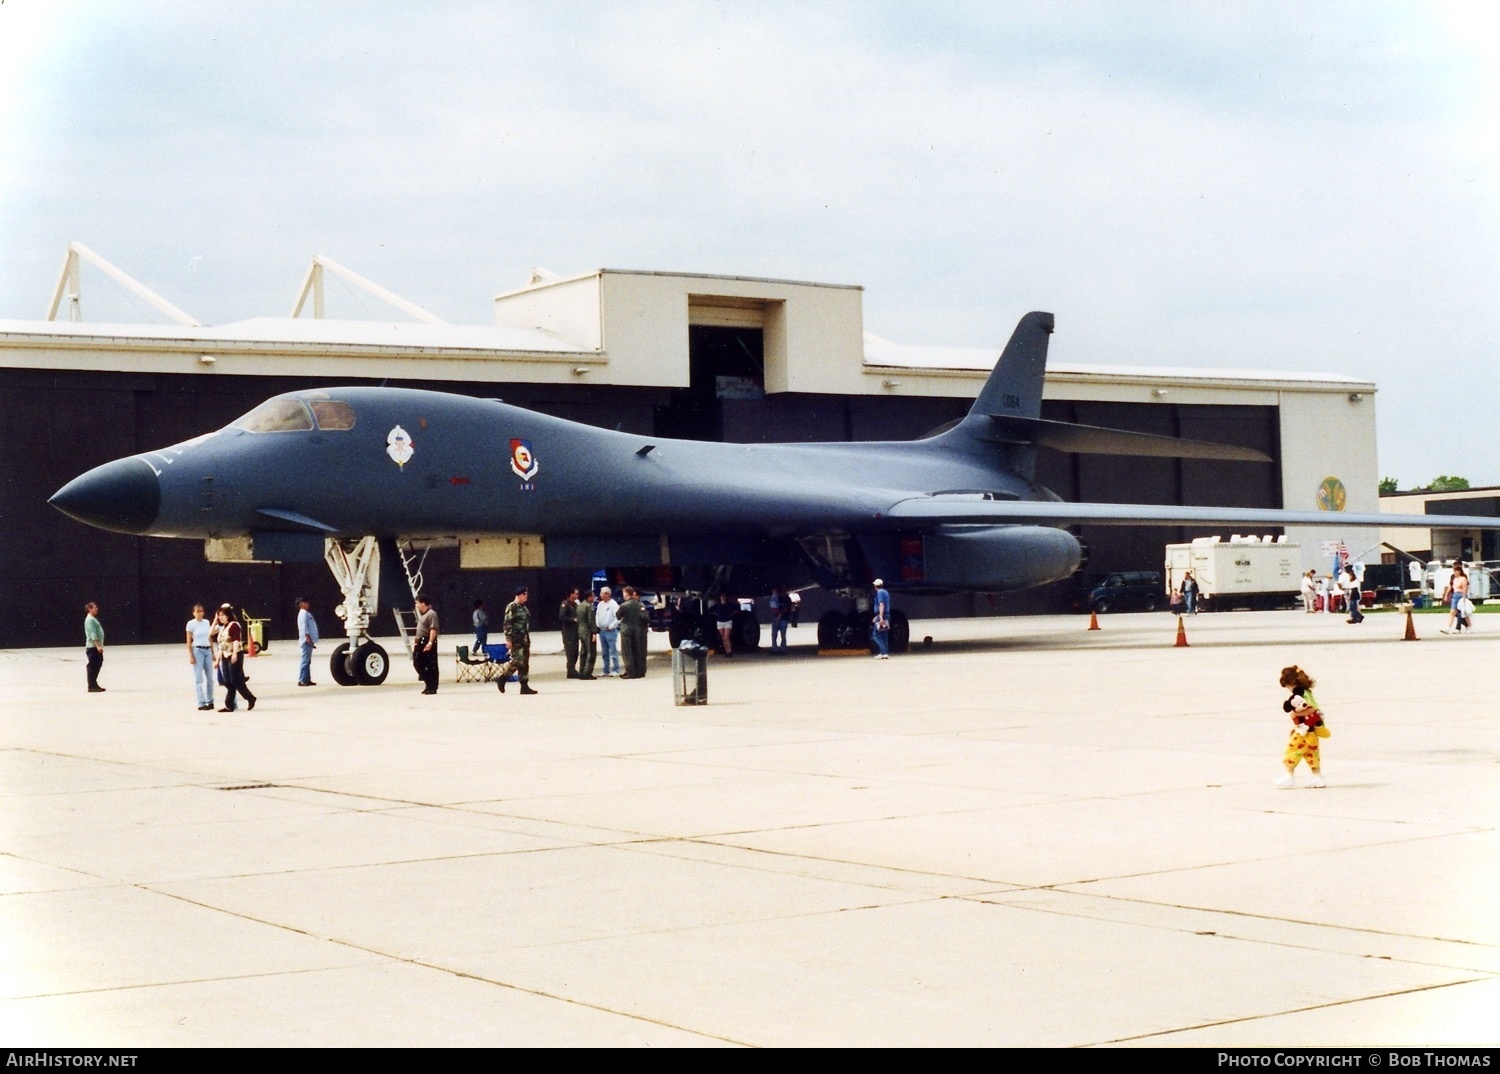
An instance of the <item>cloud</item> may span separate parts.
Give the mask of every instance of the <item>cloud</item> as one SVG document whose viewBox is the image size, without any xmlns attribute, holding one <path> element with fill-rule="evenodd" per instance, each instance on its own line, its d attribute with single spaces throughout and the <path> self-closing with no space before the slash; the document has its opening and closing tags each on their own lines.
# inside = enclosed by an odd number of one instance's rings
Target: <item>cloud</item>
<svg viewBox="0 0 1500 1074">
<path fill-rule="evenodd" d="M 1058 354 L 1079 361 L 1322 369 L 1370 377 L 1382 385 L 1383 458 L 1414 458 L 1408 482 L 1463 466 L 1438 456 L 1456 446 L 1403 428 L 1394 416 L 1444 405 L 1431 383 L 1433 367 L 1463 368 L 1478 398 L 1495 394 L 1497 223 L 1495 19 L 1478 5 L 1112 4 L 688 3 L 154 6 L 9 3 L 0 20 L 23 10 L 38 59 L 10 80 L 0 128 L 0 317 L 37 315 L 68 239 L 79 238 L 201 318 L 219 321 L 286 311 L 311 254 L 324 252 L 452 321 L 485 321 L 491 294 L 518 284 L 534 263 L 566 272 L 606 266 L 763 275 L 864 284 L 867 327 L 887 337 L 934 344 L 996 345 L 1026 308 L 1055 310 Z M 1467 439 L 1493 459 L 1496 434 L 1477 432 Z"/>
</svg>

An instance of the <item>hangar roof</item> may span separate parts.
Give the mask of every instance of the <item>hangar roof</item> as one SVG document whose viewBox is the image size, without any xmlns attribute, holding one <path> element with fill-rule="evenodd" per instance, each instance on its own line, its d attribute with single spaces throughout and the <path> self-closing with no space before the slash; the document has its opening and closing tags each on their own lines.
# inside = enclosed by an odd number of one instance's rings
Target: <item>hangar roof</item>
<svg viewBox="0 0 1500 1074">
<path fill-rule="evenodd" d="M 688 329 L 692 326 L 759 327 L 765 332 L 765 389 L 769 392 L 951 396 L 971 396 L 998 359 L 999 349 L 902 345 L 863 332 L 862 287 L 739 276 L 600 269 L 564 277 L 538 268 L 524 287 L 495 296 L 495 323 L 488 325 L 450 325 L 327 258 L 315 257 L 291 317 L 262 317 L 215 326 L 202 326 L 88 249 L 74 242 L 49 315 L 56 316 L 65 297 L 76 316 L 81 262 L 91 263 L 180 323 L 138 324 L 0 320 L 0 366 L 230 375 L 342 376 L 504 382 L 558 382 L 590 375 L 589 383 L 677 388 L 689 382 Z M 1175 402 L 1220 401 L 1226 391 L 1267 403 L 1279 392 L 1374 393 L 1374 384 L 1335 374 L 1086 365 L 1053 362 L 1048 368 L 1048 394 L 1054 397 L 1152 399 L 1172 393 Z M 324 271 L 335 273 L 418 320 L 350 320 L 321 318 Z M 297 316 L 311 298 L 314 317 Z"/>
<path fill-rule="evenodd" d="M 0 365 L 90 369 L 149 368 L 155 371 L 202 371 L 200 357 L 211 354 L 215 359 L 295 357 L 330 363 L 327 368 L 295 370 L 227 361 L 219 373 L 261 374 L 271 372 L 496 380 L 561 378 L 570 374 L 560 368 L 539 377 L 519 375 L 517 364 L 600 364 L 607 359 L 600 352 L 543 328 L 410 322 L 267 317 L 210 326 L 0 320 Z M 1048 368 L 1048 381 L 1287 390 L 1375 391 L 1372 382 L 1330 373 L 1078 364 L 1053 361 Z M 866 333 L 863 337 L 863 364 L 872 372 L 949 375 L 970 381 L 989 372 L 998 358 L 999 350 L 899 344 Z M 347 368 L 347 359 L 389 359 L 401 368 Z M 447 357 L 464 363 L 459 372 L 427 364 Z M 183 370 L 184 355 L 195 363 Z"/>
<path fill-rule="evenodd" d="M 1094 378 L 1112 381 L 1193 383 L 1231 386 L 1238 383 L 1259 388 L 1275 385 L 1291 390 L 1295 388 L 1371 392 L 1376 388 L 1372 382 L 1335 373 L 1267 371 L 1202 367 L 1164 367 L 1084 364 L 1055 361 L 1048 362 L 1047 378 L 1065 377 L 1083 380 Z M 865 364 L 898 370 L 941 370 L 989 372 L 998 360 L 1000 350 L 981 348 L 963 348 L 897 344 L 866 333 L 864 337 Z"/>
<path fill-rule="evenodd" d="M 105 345 L 111 340 L 124 344 L 190 342 L 200 348 L 226 343 L 278 343 L 298 346 L 313 345 L 367 347 L 396 347 L 406 350 L 474 350 L 502 356 L 506 352 L 535 353 L 560 352 L 576 354 L 586 350 L 545 330 L 489 325 L 265 317 L 213 326 L 199 326 L 40 321 L 0 321 L 0 335 L 8 341 L 21 335 L 56 340 L 80 340 Z"/>
</svg>

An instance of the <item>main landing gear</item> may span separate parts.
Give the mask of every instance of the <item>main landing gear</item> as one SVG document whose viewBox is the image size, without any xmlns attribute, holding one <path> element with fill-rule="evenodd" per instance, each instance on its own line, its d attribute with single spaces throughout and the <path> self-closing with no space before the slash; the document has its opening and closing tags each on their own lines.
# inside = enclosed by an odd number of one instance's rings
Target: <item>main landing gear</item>
<svg viewBox="0 0 1500 1074">
<path fill-rule="evenodd" d="M 668 633 L 672 649 L 678 648 L 684 640 L 692 639 L 706 648 L 721 652 L 722 644 L 711 606 L 705 607 L 704 601 L 699 597 L 683 596 L 673 609 Z M 741 610 L 734 613 L 731 631 L 731 638 L 734 651 L 752 651 L 760 647 L 762 628 L 754 612 Z"/>
<path fill-rule="evenodd" d="M 817 629 L 818 645 L 820 649 L 852 649 L 867 648 L 873 653 L 878 650 L 871 637 L 871 614 L 869 610 L 849 612 L 827 611 L 819 619 Z M 891 628 L 889 634 L 890 652 L 901 653 L 908 651 L 910 642 L 910 630 L 907 616 L 899 610 L 891 612 Z"/>
</svg>

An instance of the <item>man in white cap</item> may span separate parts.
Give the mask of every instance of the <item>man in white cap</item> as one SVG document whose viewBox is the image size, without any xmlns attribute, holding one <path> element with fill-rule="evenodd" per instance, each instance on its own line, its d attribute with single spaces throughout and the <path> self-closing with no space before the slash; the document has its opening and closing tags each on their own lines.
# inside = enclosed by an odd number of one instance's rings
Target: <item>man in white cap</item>
<svg viewBox="0 0 1500 1074">
<path fill-rule="evenodd" d="M 884 587 L 883 579 L 877 578 L 873 581 L 874 593 L 871 626 L 871 636 L 879 651 L 875 655 L 875 659 L 889 659 L 889 637 L 891 618 L 890 595 Z"/>
</svg>

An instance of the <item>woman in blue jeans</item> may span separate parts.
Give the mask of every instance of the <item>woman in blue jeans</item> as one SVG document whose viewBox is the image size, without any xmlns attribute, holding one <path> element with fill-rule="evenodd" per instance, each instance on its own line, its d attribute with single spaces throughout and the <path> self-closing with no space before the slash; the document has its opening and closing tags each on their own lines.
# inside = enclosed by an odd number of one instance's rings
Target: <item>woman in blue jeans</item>
<svg viewBox="0 0 1500 1074">
<path fill-rule="evenodd" d="M 1185 613 L 1191 615 L 1196 614 L 1196 600 L 1198 592 L 1198 585 L 1191 571 L 1185 571 L 1181 586 L 1181 591 L 1184 599 Z"/>
<path fill-rule="evenodd" d="M 1349 613 L 1348 623 L 1355 624 L 1362 622 L 1365 618 L 1360 609 L 1362 597 L 1359 580 L 1352 566 L 1345 566 L 1346 577 L 1343 584 L 1346 592 L 1346 597 Z"/>
</svg>

